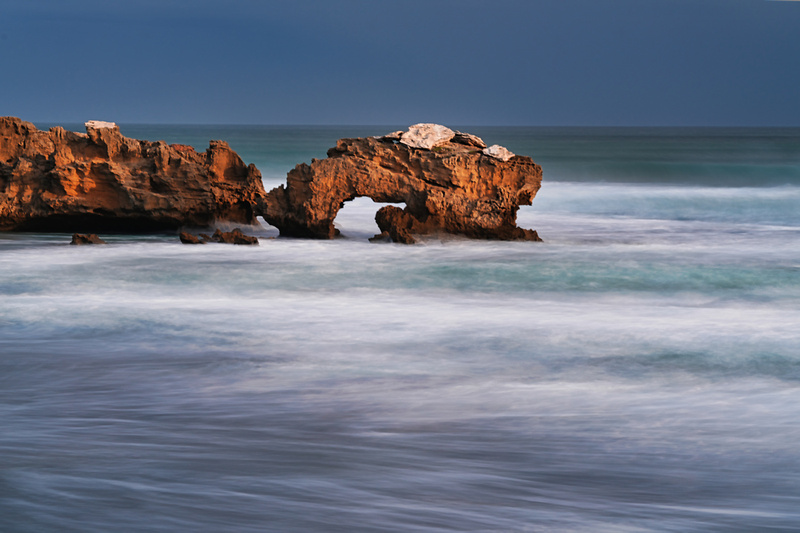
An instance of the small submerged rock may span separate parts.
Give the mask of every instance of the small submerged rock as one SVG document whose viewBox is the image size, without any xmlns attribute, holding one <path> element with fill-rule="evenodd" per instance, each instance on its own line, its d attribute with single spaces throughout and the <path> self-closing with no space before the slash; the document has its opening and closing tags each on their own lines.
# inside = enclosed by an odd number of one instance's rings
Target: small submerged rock
<svg viewBox="0 0 800 533">
<path fill-rule="evenodd" d="M 186 232 L 180 232 L 179 237 L 181 243 L 186 244 L 206 244 L 207 240 L 202 240 L 199 237 Z"/>
<path fill-rule="evenodd" d="M 187 232 L 181 232 L 179 236 L 180 240 L 183 244 L 205 244 L 209 242 L 223 243 L 241 245 L 259 245 L 258 237 L 253 236 L 249 236 L 243 233 L 238 227 L 229 232 L 224 232 L 218 229 L 215 232 L 212 236 L 200 233 L 198 237 Z"/>
<path fill-rule="evenodd" d="M 101 244 L 108 244 L 103 240 L 96 234 L 83 234 L 75 233 L 72 237 L 71 245 Z"/>
<path fill-rule="evenodd" d="M 390 243 L 394 242 L 389 232 L 387 231 L 382 231 L 382 232 L 371 237 L 368 240 L 373 243 Z"/>
<path fill-rule="evenodd" d="M 255 236 L 250 236 L 246 235 L 238 228 L 237 228 L 229 232 L 223 232 L 218 229 L 211 237 L 211 241 L 215 242 L 232 244 L 243 245 L 257 245 L 259 242 Z"/>
</svg>

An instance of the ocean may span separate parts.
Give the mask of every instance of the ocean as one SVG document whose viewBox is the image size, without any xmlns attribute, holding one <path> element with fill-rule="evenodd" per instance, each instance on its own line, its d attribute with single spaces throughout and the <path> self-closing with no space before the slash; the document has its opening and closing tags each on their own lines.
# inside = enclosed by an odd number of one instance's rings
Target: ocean
<svg viewBox="0 0 800 533">
<path fill-rule="evenodd" d="M 518 225 L 538 230 L 545 243 L 426 238 L 418 245 L 371 244 L 377 205 L 363 197 L 347 204 L 335 221 L 343 236 L 331 242 L 280 238 L 273 227 L 245 228 L 262 239 L 259 246 L 183 246 L 174 234 L 102 235 L 108 246 L 73 247 L 68 234 L 0 233 L 0 532 L 27 532 L 576 531 L 585 532 L 799 531 L 800 515 L 800 129 L 474 128 L 462 128 L 541 163 L 545 180 L 532 206 L 519 210 Z M 278 186 L 295 164 L 322 157 L 338 138 L 382 134 L 400 127 L 123 126 L 128 137 L 186 143 L 204 151 L 210 139 L 222 139 L 262 171 L 267 189 Z"/>
</svg>

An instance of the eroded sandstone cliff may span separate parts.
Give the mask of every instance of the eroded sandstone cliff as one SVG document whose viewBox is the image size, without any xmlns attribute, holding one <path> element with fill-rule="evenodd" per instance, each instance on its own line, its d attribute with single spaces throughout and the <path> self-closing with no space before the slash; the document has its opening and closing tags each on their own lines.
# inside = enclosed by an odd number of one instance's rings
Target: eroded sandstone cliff
<svg viewBox="0 0 800 533">
<path fill-rule="evenodd" d="M 213 141 L 203 154 L 188 146 L 124 138 L 115 124 L 91 121 L 86 124 L 87 134 L 71 132 L 59 127 L 40 132 L 33 124 L 11 117 L 0 117 L 0 230 L 75 231 L 119 231 L 132 232 L 174 229 L 186 226 L 207 227 L 219 221 L 254 224 L 265 194 L 259 171 L 252 165 L 245 165 L 239 156 L 223 141 Z"/>
<path fill-rule="evenodd" d="M 498 146 L 487 147 L 477 136 L 452 131 L 440 125 L 420 124 L 411 127 L 408 132 L 395 132 L 379 138 L 341 139 L 324 160 L 312 160 L 311 165 L 301 163 L 288 173 L 286 185 L 274 189 L 267 194 L 264 218 L 285 236 L 327 239 L 335 237 L 334 218 L 344 203 L 357 197 L 368 197 L 377 202 L 404 203 L 405 208 L 386 206 L 377 213 L 376 220 L 383 235 L 396 242 L 413 243 L 415 234 L 443 232 L 476 238 L 510 240 L 540 240 L 535 231 L 516 227 L 516 215 L 520 205 L 530 205 L 541 185 L 542 169 L 529 157 L 517 156 Z"/>
<path fill-rule="evenodd" d="M 414 235 L 441 232 L 476 238 L 511 240 L 539 240 L 537 232 L 516 226 L 516 215 L 520 205 L 529 205 L 541 186 L 542 170 L 530 157 L 518 156 L 497 145 L 489 147 L 478 137 L 433 124 L 421 124 L 377 138 L 340 139 L 325 159 L 299 165 L 287 174 L 287 184 L 265 193 L 258 169 L 247 164 L 223 141 L 213 141 L 203 154 L 189 146 L 125 138 L 114 123 L 87 121 L 85 135 L 56 127 L 44 132 L 18 118 L 0 118 L 0 230 L 26 230 L 76 232 L 135 232 L 211 226 L 220 221 L 255 225 L 257 216 L 262 216 L 285 236 L 329 239 L 335 236 L 334 218 L 345 202 L 363 196 L 378 202 L 404 204 L 403 208 L 388 205 L 377 212 L 376 221 L 384 239 L 406 243 L 415 242 Z"/>
</svg>

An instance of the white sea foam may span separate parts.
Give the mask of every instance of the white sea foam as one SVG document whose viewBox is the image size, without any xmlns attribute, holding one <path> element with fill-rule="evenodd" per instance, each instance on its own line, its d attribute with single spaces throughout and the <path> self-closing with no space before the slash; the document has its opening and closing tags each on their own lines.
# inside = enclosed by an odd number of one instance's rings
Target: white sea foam
<svg viewBox="0 0 800 533">
<path fill-rule="evenodd" d="M 784 200 L 796 202 L 796 189 L 726 189 L 562 183 L 545 185 L 532 207 L 520 210 L 519 225 L 540 230 L 544 244 L 429 238 L 417 246 L 369 243 L 378 206 L 363 198 L 346 205 L 336 222 L 345 237 L 328 242 L 277 238 L 275 228 L 258 229 L 259 247 L 181 245 L 175 235 L 108 236 L 106 246 L 71 247 L 68 235 L 2 235 L 0 241 L 0 529 L 7 531 L 63 530 L 258 531 L 266 524 L 282 530 L 442 530 L 541 529 L 611 531 L 793 528 L 800 521 L 797 479 L 800 359 L 796 324 L 800 323 L 800 238 Z"/>
</svg>

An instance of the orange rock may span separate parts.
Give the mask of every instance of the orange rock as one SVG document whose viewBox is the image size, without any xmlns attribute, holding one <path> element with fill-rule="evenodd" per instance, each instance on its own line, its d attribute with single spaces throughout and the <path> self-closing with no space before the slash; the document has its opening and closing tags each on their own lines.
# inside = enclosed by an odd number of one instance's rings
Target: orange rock
<svg viewBox="0 0 800 533">
<path fill-rule="evenodd" d="M 378 138 L 341 139 L 324 160 L 298 165 L 287 175 L 287 184 L 265 193 L 259 171 L 252 165 L 246 166 L 224 141 L 213 141 L 203 154 L 188 146 L 124 138 L 114 122 L 87 121 L 86 134 L 70 132 L 58 127 L 42 133 L 32 124 L 16 118 L 0 117 L 0 230 L 81 231 L 117 231 L 134 232 L 209 226 L 222 221 L 253 225 L 261 215 L 285 236 L 329 239 L 338 234 L 333 222 L 343 203 L 363 195 L 377 202 L 404 203 L 406 208 L 386 207 L 375 214 L 382 238 L 404 243 L 415 243 L 414 235 L 441 232 L 482 239 L 539 240 L 537 232 L 515 226 L 519 205 L 529 205 L 541 186 L 542 170 L 530 157 L 516 156 L 496 145 L 486 149 L 483 139 L 434 124 L 416 124 L 407 132 L 397 132 Z M 257 239 L 237 234 L 232 240 L 251 242 Z"/>
<path fill-rule="evenodd" d="M 175 229 L 183 226 L 204 227 L 223 221 L 245 224 L 254 224 L 265 193 L 259 171 L 252 165 L 246 166 L 224 141 L 213 141 L 203 154 L 185 145 L 170 146 L 163 142 L 141 141 L 123 137 L 115 124 L 95 121 L 87 122 L 87 134 L 69 132 L 57 126 L 48 132 L 39 131 L 33 124 L 12 117 L 1 117 L 0 122 L 0 230 L 79 231 L 118 231 L 133 232 Z"/>
<path fill-rule="evenodd" d="M 396 242 L 413 243 L 413 235 L 440 231 L 474 238 L 512 240 L 540 240 L 535 231 L 516 227 L 516 214 L 520 205 L 530 205 L 541 185 L 542 170 L 530 157 L 514 156 L 505 161 L 481 152 L 482 141 L 476 137 L 460 133 L 449 141 L 439 142 L 431 149 L 409 147 L 396 133 L 376 138 L 341 139 L 329 152 L 326 159 L 298 165 L 288 174 L 287 183 L 267 193 L 263 217 L 285 236 L 331 239 L 337 234 L 333 222 L 343 203 L 364 195 L 377 202 L 404 203 L 405 209 L 388 206 L 377 212 L 376 219 L 383 236 Z"/>
</svg>

